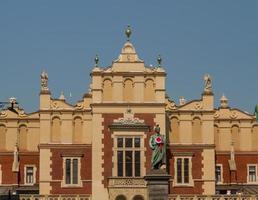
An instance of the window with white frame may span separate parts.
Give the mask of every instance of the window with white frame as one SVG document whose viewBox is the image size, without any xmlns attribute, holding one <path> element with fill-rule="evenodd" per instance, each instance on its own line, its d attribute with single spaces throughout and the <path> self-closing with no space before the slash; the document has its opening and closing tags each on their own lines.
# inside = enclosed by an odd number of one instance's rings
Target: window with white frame
<svg viewBox="0 0 258 200">
<path fill-rule="evenodd" d="M 64 157 L 63 160 L 63 180 L 62 185 L 65 186 L 81 186 L 80 169 L 81 164 L 80 163 L 80 157 Z"/>
<path fill-rule="evenodd" d="M 115 150 L 116 160 L 116 175 L 119 177 L 139 177 L 142 175 L 141 164 L 142 160 L 141 159 L 141 154 L 143 153 L 142 144 L 142 138 L 139 136 L 117 136 L 115 139 L 115 146 L 116 152 Z"/>
<path fill-rule="evenodd" d="M 191 185 L 193 184 L 192 179 L 192 171 L 191 173 L 192 168 L 191 157 L 187 157 L 183 156 L 185 157 L 175 157 L 175 184 L 178 185 Z"/>
<path fill-rule="evenodd" d="M 222 183 L 223 182 L 222 175 L 222 165 L 216 165 L 215 170 L 215 175 L 216 183 Z"/>
<path fill-rule="evenodd" d="M 248 182 L 252 183 L 253 182 L 257 182 L 257 166 L 255 165 L 248 165 Z"/>
<path fill-rule="evenodd" d="M 25 165 L 24 170 L 24 183 L 27 185 L 32 185 L 36 183 L 36 167 L 33 165 Z"/>
</svg>

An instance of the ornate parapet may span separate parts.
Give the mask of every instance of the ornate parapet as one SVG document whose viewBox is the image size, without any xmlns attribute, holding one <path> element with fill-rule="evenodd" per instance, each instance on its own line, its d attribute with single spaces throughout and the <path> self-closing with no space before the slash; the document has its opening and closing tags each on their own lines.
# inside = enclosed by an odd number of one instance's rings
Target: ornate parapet
<svg viewBox="0 0 258 200">
<path fill-rule="evenodd" d="M 129 177 L 131 178 L 115 177 L 110 177 L 108 180 L 108 184 L 109 198 L 110 196 L 109 200 L 115 200 L 119 195 L 124 196 L 128 199 L 132 199 L 136 196 L 140 196 L 141 197 L 144 199 L 146 199 L 147 195 L 147 191 L 146 184 L 145 180 L 142 178 L 137 178 Z"/>
<path fill-rule="evenodd" d="M 22 200 L 90 200 L 92 199 L 90 195 L 19 195 L 19 199 Z"/>
<path fill-rule="evenodd" d="M 128 188 L 136 187 L 134 188 L 141 187 L 146 187 L 145 180 L 142 178 L 129 178 L 115 177 L 111 177 L 113 178 L 109 178 L 109 187 L 120 187 L 125 188 L 130 187 Z"/>
</svg>

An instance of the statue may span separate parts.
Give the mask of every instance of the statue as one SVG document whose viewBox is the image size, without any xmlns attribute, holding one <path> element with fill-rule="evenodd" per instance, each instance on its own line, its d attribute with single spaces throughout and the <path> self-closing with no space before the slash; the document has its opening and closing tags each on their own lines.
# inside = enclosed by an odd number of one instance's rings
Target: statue
<svg viewBox="0 0 258 200">
<path fill-rule="evenodd" d="M 19 170 L 19 154 L 18 145 L 17 142 L 14 148 L 13 157 L 12 171 L 14 172 L 18 172 Z"/>
<path fill-rule="evenodd" d="M 152 165 L 152 169 L 161 169 L 162 167 L 165 163 L 165 158 L 166 146 L 166 142 L 164 136 L 160 134 L 160 128 L 158 124 L 155 128 L 155 133 L 150 137 L 149 144 L 151 149 L 153 150 L 152 155 L 151 163 Z"/>
<path fill-rule="evenodd" d="M 48 91 L 49 90 L 48 87 L 48 75 L 44 70 L 41 75 L 41 91 Z"/>
<path fill-rule="evenodd" d="M 208 74 L 207 73 L 204 77 L 205 84 L 204 85 L 204 92 L 209 93 L 213 92 L 212 91 L 212 83 L 211 76 Z"/>
</svg>

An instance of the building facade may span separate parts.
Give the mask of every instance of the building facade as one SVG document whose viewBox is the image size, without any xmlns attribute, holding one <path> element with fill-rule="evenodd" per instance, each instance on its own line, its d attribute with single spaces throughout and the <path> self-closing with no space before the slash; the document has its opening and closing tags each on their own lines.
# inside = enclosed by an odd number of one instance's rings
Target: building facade
<svg viewBox="0 0 258 200">
<path fill-rule="evenodd" d="M 103 68 L 98 66 L 98 58 L 94 59 L 96 63 L 90 75 L 91 79 L 90 89 L 76 105 L 67 104 L 63 93 L 58 100 L 51 97 L 51 91 L 48 85 L 48 76 L 46 72 L 41 73 L 41 87 L 39 99 L 40 103 L 38 111 L 28 114 L 13 102 L 11 107 L 1 110 L 0 115 L 0 193 L 5 194 L 12 193 L 50 195 L 80 195 L 82 199 L 105 200 L 141 200 L 146 199 L 146 185 L 144 177 L 151 168 L 151 150 L 149 146 L 149 139 L 155 127 L 158 123 L 167 141 L 166 164 L 166 170 L 171 176 L 169 183 L 169 189 L 170 195 L 179 194 L 209 195 L 231 193 L 239 193 L 252 194 L 256 193 L 258 186 L 258 126 L 254 116 L 237 109 L 229 107 L 227 98 L 222 96 L 220 107 L 214 108 L 214 97 L 210 75 L 205 76 L 204 90 L 200 92 L 200 99 L 187 102 L 182 97 L 178 105 L 166 95 L 166 71 L 162 68 L 160 57 L 156 67 L 145 66 L 144 61 L 139 58 L 132 43 L 128 40 L 124 45 L 118 59 L 114 60 L 110 67 Z"/>
</svg>

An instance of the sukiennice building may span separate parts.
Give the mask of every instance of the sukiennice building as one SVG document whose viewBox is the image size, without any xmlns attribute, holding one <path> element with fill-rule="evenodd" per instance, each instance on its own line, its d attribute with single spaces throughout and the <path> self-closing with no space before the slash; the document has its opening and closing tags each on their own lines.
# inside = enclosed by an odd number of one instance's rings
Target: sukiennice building
<svg viewBox="0 0 258 200">
<path fill-rule="evenodd" d="M 214 108 L 214 95 L 212 91 L 211 77 L 206 74 L 204 88 L 200 93 L 200 99 L 187 102 L 182 97 L 178 105 L 166 95 L 165 79 L 167 74 L 163 68 L 160 56 L 156 67 L 146 66 L 137 54 L 132 43 L 128 40 L 123 46 L 120 54 L 110 67 L 103 68 L 98 66 L 98 56 L 95 60 L 95 65 L 90 74 L 91 80 L 90 89 L 76 105 L 71 105 L 67 103 L 63 94 L 57 99 L 52 98 L 51 89 L 48 85 L 48 76 L 46 72 L 41 73 L 41 86 L 39 100 L 39 110 L 32 113 L 27 113 L 13 102 L 11 106 L 0 110 L 0 194 L 28 194 L 25 199 L 41 199 L 48 198 L 52 200 L 66 199 L 95 200 L 146 200 L 146 183 L 143 177 L 151 168 L 151 150 L 149 146 L 149 138 L 158 123 L 167 140 L 166 169 L 170 176 L 169 187 L 170 199 L 181 198 L 177 195 L 203 195 L 228 194 L 249 195 L 256 194 L 258 190 L 258 125 L 254 116 L 228 105 L 228 100 L 223 94 L 219 108 Z"/>
</svg>

